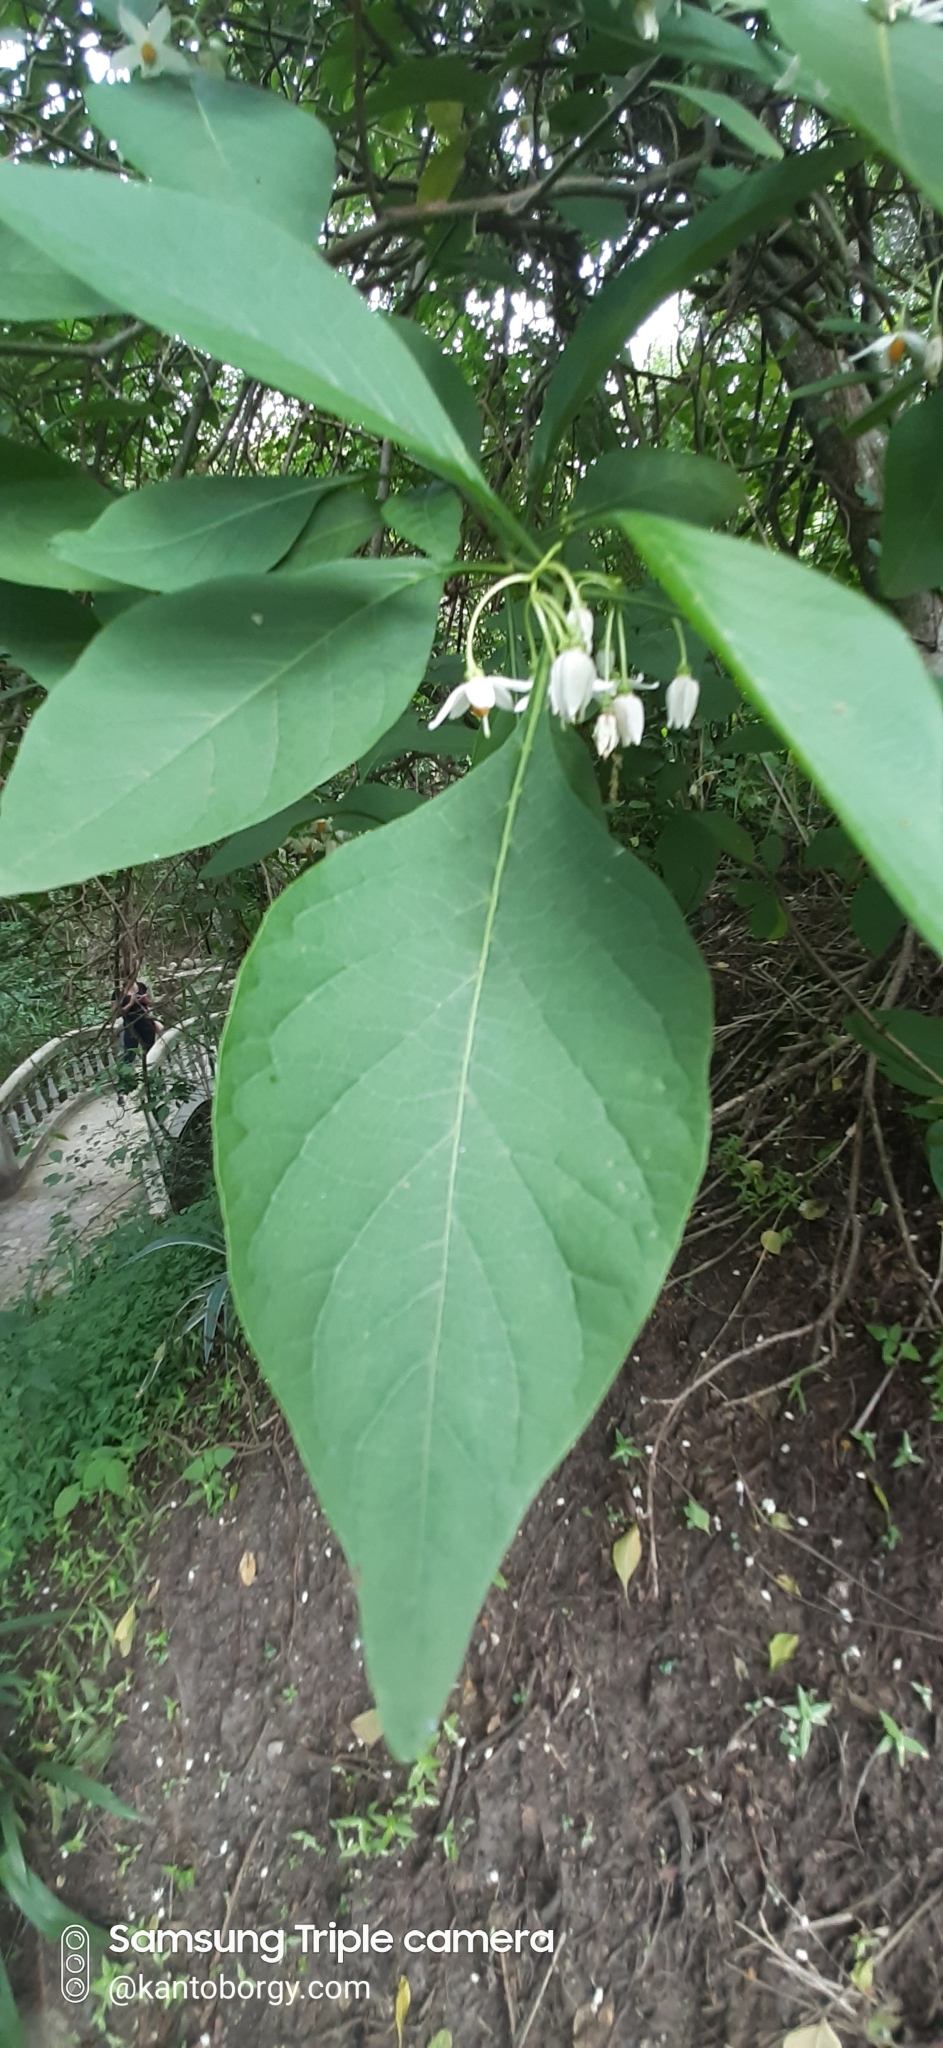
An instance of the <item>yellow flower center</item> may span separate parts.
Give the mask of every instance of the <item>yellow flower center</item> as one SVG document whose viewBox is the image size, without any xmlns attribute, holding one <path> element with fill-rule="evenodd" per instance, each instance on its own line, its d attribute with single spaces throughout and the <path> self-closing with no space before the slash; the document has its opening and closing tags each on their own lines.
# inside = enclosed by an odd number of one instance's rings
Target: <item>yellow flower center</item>
<svg viewBox="0 0 943 2048">
<path fill-rule="evenodd" d="M 154 44 L 148 41 L 144 41 L 140 47 L 141 62 L 150 67 L 157 62 L 158 54 L 157 50 Z"/>
<path fill-rule="evenodd" d="M 889 345 L 887 353 L 889 362 L 893 364 L 899 363 L 906 353 L 907 343 L 901 335 L 892 339 Z"/>
</svg>

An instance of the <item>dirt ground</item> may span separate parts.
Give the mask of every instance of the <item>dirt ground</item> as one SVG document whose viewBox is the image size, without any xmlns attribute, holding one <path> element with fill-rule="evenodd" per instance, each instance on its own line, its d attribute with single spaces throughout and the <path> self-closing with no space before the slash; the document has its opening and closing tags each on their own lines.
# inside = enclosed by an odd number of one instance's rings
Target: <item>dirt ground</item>
<svg viewBox="0 0 943 2048">
<path fill-rule="evenodd" d="M 396 1981 L 409 1979 L 404 2048 L 425 2048 L 445 2028 L 456 2048 L 777 2048 L 787 2030 L 827 2013 L 840 2042 L 943 2043 L 943 1794 L 937 1704 L 943 1696 L 941 1455 L 918 1365 L 901 1365 L 873 1413 L 874 1462 L 849 1434 L 886 1370 L 864 1322 L 907 1320 L 912 1276 L 888 1214 L 866 1222 L 856 1310 L 842 1314 L 839 1360 L 790 1389 L 789 1378 L 810 1362 L 810 1336 L 763 1344 L 811 1321 L 829 1291 L 822 1224 L 800 1224 L 784 1253 L 755 1265 L 755 1230 L 694 1242 L 598 1417 L 535 1502 L 480 1619 L 451 1706 L 456 1740 L 442 1743 L 428 1806 L 411 1811 L 417 1837 L 382 1855 L 341 1855 L 332 1822 L 368 1811 L 409 1813 L 405 1771 L 355 1738 L 350 1723 L 370 1706 L 349 1572 L 265 1392 L 256 1386 L 238 1464 L 238 1496 L 215 1517 L 169 1496 L 156 1519 L 127 1696 L 107 1779 L 142 1825 L 95 1814 L 82 1852 L 69 1856 L 63 1896 L 99 1922 L 218 1929 L 370 1924 L 394 1935 L 392 1952 L 346 1962 L 329 1997 L 273 2007 L 263 1990 L 222 2002 L 202 1995 L 211 1960 L 131 1958 L 150 1978 L 187 1975 L 194 1993 L 171 2007 L 140 2001 L 108 2016 L 111 2038 L 143 2047 L 277 2048 L 318 2040 L 352 2048 L 393 2041 Z M 100 2042 L 102 2014 L 63 2027 L 57 1951 L 24 1954 L 38 2042 Z M 408 1929 L 523 1929 L 521 1953 L 406 1953 Z M 798 1761 L 781 1741 L 799 1687 L 827 1710 Z M 934 1269 L 940 1228 L 911 1152 L 914 1242 Z M 611 1562 L 612 1540 L 636 1519 L 644 1555 L 625 1598 Z M 280 1966 L 243 1954 L 245 1979 L 297 1979 L 299 1950 Z M 879 1753 L 883 1711 L 925 1753 Z M 28 1845 L 49 1882 L 62 1888 L 64 1866 L 53 1842 Z M 669 1404 L 707 1368 L 744 1351 L 676 1410 Z M 790 1660 L 771 1674 L 769 1644 L 776 1634 L 798 1638 Z M 642 1459 L 613 1460 L 616 1428 L 640 1447 Z M 686 1525 L 689 1500 L 709 1516 L 709 1529 Z M 893 1465 L 906 1429 L 916 1462 Z M 247 1551 L 256 1565 L 250 1585 L 239 1574 Z"/>
</svg>

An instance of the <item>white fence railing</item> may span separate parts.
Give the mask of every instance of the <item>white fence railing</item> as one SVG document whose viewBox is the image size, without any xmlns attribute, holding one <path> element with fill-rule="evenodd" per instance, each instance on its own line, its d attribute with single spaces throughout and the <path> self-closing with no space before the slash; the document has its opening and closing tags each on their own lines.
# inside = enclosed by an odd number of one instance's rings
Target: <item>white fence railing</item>
<svg viewBox="0 0 943 2048">
<path fill-rule="evenodd" d="M 0 1147 L 7 1161 L 14 1164 L 19 1156 L 28 1153 L 46 1126 L 72 1102 L 99 1090 L 114 1080 L 118 1046 L 99 1026 L 75 1028 L 37 1048 L 0 1086 Z"/>
</svg>

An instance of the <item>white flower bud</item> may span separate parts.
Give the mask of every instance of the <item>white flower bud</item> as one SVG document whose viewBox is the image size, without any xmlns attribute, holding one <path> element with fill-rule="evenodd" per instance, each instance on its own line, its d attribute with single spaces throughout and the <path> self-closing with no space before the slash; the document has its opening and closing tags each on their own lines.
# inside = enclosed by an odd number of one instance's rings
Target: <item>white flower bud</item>
<svg viewBox="0 0 943 2048">
<path fill-rule="evenodd" d="M 593 735 L 598 756 L 602 759 L 608 759 L 619 745 L 620 738 L 619 729 L 615 715 L 610 710 L 599 714 L 594 724 Z"/>
<path fill-rule="evenodd" d="M 927 380 L 932 383 L 936 383 L 943 365 L 943 335 L 939 332 L 931 332 L 926 341 L 923 354 L 923 368 Z"/>
<path fill-rule="evenodd" d="M 679 672 L 669 685 L 666 694 L 667 725 L 669 729 L 684 729 L 690 726 L 696 711 L 699 699 L 699 683 L 689 672 Z"/>
<path fill-rule="evenodd" d="M 657 12 L 652 0 L 637 0 L 634 12 L 634 23 L 635 33 L 644 41 L 657 41 L 659 36 L 659 25 Z"/>
<path fill-rule="evenodd" d="M 590 654 L 580 648 L 567 648 L 556 657 L 551 667 L 549 683 L 549 702 L 551 708 L 565 724 L 576 723 L 584 717 L 595 692 L 598 679 L 595 665 Z"/>
<path fill-rule="evenodd" d="M 645 720 L 645 712 L 642 700 L 634 691 L 619 693 L 613 700 L 611 709 L 617 726 L 620 741 L 623 746 L 639 745 L 643 739 Z"/>
</svg>

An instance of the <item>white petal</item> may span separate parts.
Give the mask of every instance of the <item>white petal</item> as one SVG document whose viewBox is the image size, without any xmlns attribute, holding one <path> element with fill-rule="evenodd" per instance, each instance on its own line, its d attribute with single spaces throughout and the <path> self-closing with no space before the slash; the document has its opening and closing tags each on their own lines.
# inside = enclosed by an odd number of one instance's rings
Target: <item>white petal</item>
<svg viewBox="0 0 943 2048">
<path fill-rule="evenodd" d="M 159 49 L 158 63 L 161 69 L 176 74 L 189 74 L 192 69 L 192 61 L 172 44 L 164 44 Z"/>
<path fill-rule="evenodd" d="M 170 7 L 164 5 L 158 9 L 147 25 L 147 39 L 153 42 L 158 43 L 166 41 L 171 27 L 172 19 Z"/>
<path fill-rule="evenodd" d="M 585 715 L 596 689 L 597 675 L 593 660 L 583 649 L 569 648 L 556 657 L 551 667 L 549 693 L 551 707 L 565 723 L 576 723 Z"/>
<path fill-rule="evenodd" d="M 448 696 L 434 718 L 428 722 L 428 731 L 434 730 L 447 719 L 457 719 L 468 709 L 469 701 L 466 685 L 462 684 L 456 687 Z"/>
<path fill-rule="evenodd" d="M 131 45 L 137 48 L 145 35 L 144 25 L 131 9 L 123 5 L 123 0 L 119 0 L 118 11 L 119 26 Z"/>
<path fill-rule="evenodd" d="M 109 66 L 112 71 L 133 69 L 141 63 L 140 50 L 136 44 L 126 44 L 108 57 Z"/>
<path fill-rule="evenodd" d="M 610 712 L 603 712 L 596 719 L 593 732 L 597 754 L 602 760 L 610 757 L 619 744 L 620 735 L 616 717 Z"/>
<path fill-rule="evenodd" d="M 644 733 L 645 712 L 642 700 L 632 692 L 619 694 L 613 701 L 612 710 L 623 745 L 640 745 Z"/>
</svg>

